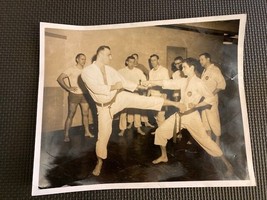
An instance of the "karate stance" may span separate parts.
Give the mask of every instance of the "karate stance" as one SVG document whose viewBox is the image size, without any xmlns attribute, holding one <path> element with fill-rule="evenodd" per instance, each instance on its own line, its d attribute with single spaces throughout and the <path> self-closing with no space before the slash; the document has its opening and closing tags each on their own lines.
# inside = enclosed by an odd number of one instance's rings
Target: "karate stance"
<svg viewBox="0 0 267 200">
<path fill-rule="evenodd" d="M 183 61 L 182 67 L 184 68 L 182 70 L 187 77 L 182 79 L 176 80 L 150 81 L 142 83 L 145 86 L 150 85 L 148 84 L 161 86 L 166 89 L 181 89 L 181 94 L 180 107 L 179 112 L 171 116 L 156 130 L 155 135 L 154 144 L 160 146 L 161 150 L 161 156 L 152 162 L 156 164 L 163 162 L 168 162 L 166 147 L 167 141 L 175 135 L 173 134 L 178 132 L 180 128 L 185 128 L 189 131 L 192 136 L 205 151 L 212 156 L 221 158 L 227 168 L 227 175 L 232 174 L 233 170 L 231 165 L 228 160 L 224 156 L 222 151 L 218 145 L 209 137 L 201 120 L 200 114 L 197 110 L 198 108 L 214 104 L 215 98 L 213 94 L 207 89 L 202 80 L 198 78 L 195 74 L 194 70 L 197 63 L 196 59 L 188 58 Z M 177 120 L 177 126 L 175 126 L 175 120 Z M 205 100 L 201 101 L 202 97 Z"/>
<path fill-rule="evenodd" d="M 126 108 L 135 108 L 144 109 L 155 110 L 159 111 L 163 105 L 179 107 L 179 104 L 159 97 L 147 97 L 132 93 L 130 93 L 134 91 L 139 88 L 144 89 L 144 87 L 126 80 L 114 69 L 108 65 L 112 57 L 110 48 L 107 46 L 101 46 L 97 49 L 96 56 L 96 61 L 92 64 L 84 69 L 82 73 L 82 78 L 84 82 L 96 104 L 98 112 L 98 138 L 96 146 L 97 163 L 92 173 L 96 176 L 100 175 L 103 163 L 103 159 L 107 159 L 107 146 L 110 136 L 112 132 L 112 121 L 113 115 Z M 124 89 L 131 92 L 123 91 Z"/>
</svg>

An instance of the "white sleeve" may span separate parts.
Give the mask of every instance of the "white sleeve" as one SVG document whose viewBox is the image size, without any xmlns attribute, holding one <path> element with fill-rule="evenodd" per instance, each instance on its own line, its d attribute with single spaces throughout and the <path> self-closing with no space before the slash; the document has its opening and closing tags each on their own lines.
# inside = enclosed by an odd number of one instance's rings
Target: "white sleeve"
<svg viewBox="0 0 267 200">
<path fill-rule="evenodd" d="M 69 77 L 72 73 L 72 68 L 70 67 L 68 68 L 62 73 L 65 74 Z"/>
<path fill-rule="evenodd" d="M 224 78 L 220 70 L 221 69 L 217 69 L 215 73 L 215 77 L 216 79 L 215 81 L 217 82 L 217 86 L 216 89 L 224 90 L 226 86 L 226 83 Z"/>
<path fill-rule="evenodd" d="M 173 90 L 177 90 L 181 89 L 181 85 L 183 84 L 184 80 L 180 79 L 178 80 L 170 79 L 168 80 L 163 80 L 162 83 L 162 88 L 165 89 Z"/>
<path fill-rule="evenodd" d="M 142 71 L 138 69 L 138 72 L 139 80 L 144 81 L 146 81 L 147 80 L 145 75 Z"/>
<path fill-rule="evenodd" d="M 163 76 L 163 80 L 167 80 L 170 79 L 169 73 L 167 69 L 165 68 L 164 67 Z"/>
</svg>

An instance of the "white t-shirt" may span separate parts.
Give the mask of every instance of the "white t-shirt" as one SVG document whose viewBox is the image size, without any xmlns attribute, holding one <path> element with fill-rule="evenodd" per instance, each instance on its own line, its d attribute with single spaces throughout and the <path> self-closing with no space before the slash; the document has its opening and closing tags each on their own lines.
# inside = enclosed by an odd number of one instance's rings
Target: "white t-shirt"
<svg viewBox="0 0 267 200">
<path fill-rule="evenodd" d="M 170 79 L 168 71 L 165 67 L 159 66 L 157 70 L 154 69 L 154 68 L 150 70 L 149 75 L 149 80 L 168 80 Z M 151 96 L 161 96 L 161 89 L 152 89 L 150 90 L 151 92 Z"/>
<path fill-rule="evenodd" d="M 125 79 L 133 82 L 137 84 L 139 84 L 140 79 L 141 81 L 145 81 L 146 79 L 145 75 L 144 74 L 141 70 L 134 67 L 133 69 L 129 69 L 128 67 L 125 67 L 123 68 L 118 71 Z"/>
</svg>

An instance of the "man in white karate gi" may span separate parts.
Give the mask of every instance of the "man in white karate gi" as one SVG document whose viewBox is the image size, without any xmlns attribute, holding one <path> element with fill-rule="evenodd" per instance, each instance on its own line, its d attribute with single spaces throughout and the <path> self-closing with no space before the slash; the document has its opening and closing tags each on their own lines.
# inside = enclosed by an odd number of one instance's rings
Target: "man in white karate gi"
<svg viewBox="0 0 267 200">
<path fill-rule="evenodd" d="M 202 108 L 208 105 L 212 105 L 215 101 L 215 97 L 205 85 L 201 79 L 197 77 L 194 71 L 198 61 L 192 58 L 188 58 L 183 61 L 182 68 L 183 66 L 182 72 L 188 77 L 183 79 L 175 80 L 151 81 L 142 83 L 145 86 L 152 85 L 157 85 L 163 88 L 168 89 L 181 89 L 181 97 L 179 111 L 171 116 L 163 122 L 161 126 L 156 129 L 155 135 L 154 144 L 160 146 L 161 150 L 161 156 L 152 162 L 156 164 L 163 162 L 168 162 L 166 147 L 168 140 L 176 136 L 175 134 L 182 128 L 186 128 L 199 145 L 209 154 L 214 157 L 220 158 L 227 167 L 227 175 L 233 174 L 233 170 L 232 166 L 223 154 L 223 153 L 219 146 L 211 139 L 207 133 L 203 124 L 199 113 L 197 109 Z"/>
<path fill-rule="evenodd" d="M 211 62 L 211 58 L 210 54 L 206 53 L 202 53 L 199 57 L 200 62 L 204 70 L 202 73 L 201 78 L 209 90 L 211 91 L 215 98 L 215 101 L 210 109 L 206 109 L 202 111 L 202 120 L 207 132 L 211 136 L 212 136 L 212 132 L 216 137 L 216 142 L 219 146 L 220 144 L 221 128 L 219 112 L 218 107 L 218 92 L 225 89 L 226 85 L 225 79 L 224 78 L 219 68 L 212 63 Z"/>
<path fill-rule="evenodd" d="M 113 115 L 126 108 L 135 108 L 151 110 L 155 110 L 159 111 L 163 105 L 168 106 L 172 106 L 179 107 L 179 104 L 159 97 L 151 97 L 141 96 L 132 92 L 140 88 L 144 89 L 144 87 L 126 80 L 114 69 L 108 65 L 111 59 L 112 59 L 110 47 L 106 46 L 101 46 L 97 49 L 96 56 L 96 61 L 92 64 L 86 67 L 83 71 L 81 76 L 84 82 L 96 104 L 98 112 L 98 138 L 96 146 L 97 163 L 93 171 L 93 175 L 97 176 L 100 175 L 103 163 L 103 159 L 107 159 L 107 147 L 110 136 L 112 132 L 112 121 Z M 131 91 L 129 92 L 123 90 L 125 90 Z"/>
</svg>

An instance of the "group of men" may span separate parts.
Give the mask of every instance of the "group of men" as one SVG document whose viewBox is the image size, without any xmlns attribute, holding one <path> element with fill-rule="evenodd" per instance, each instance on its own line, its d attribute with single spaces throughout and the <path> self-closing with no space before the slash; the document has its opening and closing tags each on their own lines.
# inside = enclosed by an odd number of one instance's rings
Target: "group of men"
<svg viewBox="0 0 267 200">
<path fill-rule="evenodd" d="M 195 72 L 199 61 L 192 58 L 184 59 L 180 57 L 175 58 L 174 63 L 177 69 L 170 80 L 168 70 L 159 64 L 159 56 L 155 54 L 151 55 L 149 59 L 152 69 L 148 72 L 144 66 L 138 63 L 138 55 L 134 54 L 128 57 L 125 62 L 125 67 L 118 71 L 108 65 L 112 58 L 110 46 L 100 46 L 96 52 L 96 60 L 90 65 L 84 68 L 85 60 L 85 54 L 78 54 L 76 58 L 76 66 L 71 70 L 63 72 L 58 79 L 59 84 L 69 92 L 69 113 L 65 125 L 65 142 L 69 141 L 68 131 L 74 114 L 78 104 L 80 104 L 83 115 L 83 121 L 86 136 L 93 137 L 88 128 L 88 106 L 84 106 L 84 95 L 80 95 L 78 80 L 81 78 L 90 95 L 96 104 L 98 115 L 98 135 L 96 146 L 97 163 L 93 171 L 93 175 L 98 176 L 101 172 L 103 160 L 107 158 L 107 147 L 110 136 L 112 132 L 112 126 L 113 116 L 117 113 L 121 112 L 120 119 L 120 127 L 121 131 L 119 135 L 123 136 L 124 131 L 127 127 L 126 115 L 128 114 L 130 128 L 134 122 L 137 132 L 142 135 L 146 134 L 141 129 L 141 120 L 147 126 L 152 126 L 148 121 L 145 110 L 153 110 L 157 112 L 155 117 L 157 122 L 157 127 L 155 134 L 154 144 L 160 146 L 161 151 L 161 155 L 152 162 L 155 164 L 168 161 L 166 146 L 168 140 L 177 137 L 177 133 L 183 128 L 186 128 L 199 145 L 211 156 L 221 158 L 227 169 L 228 174 L 233 173 L 233 168 L 222 152 L 219 139 L 221 134 L 220 123 L 218 108 L 218 91 L 225 89 L 225 81 L 219 68 L 211 63 L 211 58 L 209 54 L 205 53 L 199 56 L 200 62 L 204 69 L 200 79 Z M 177 108 L 178 111 L 165 120 L 165 106 L 172 106 Z M 169 100 L 164 92 L 165 89 L 174 91 L 173 96 L 175 100 Z M 211 133 L 216 134 L 216 142 L 211 138 Z M 76 83 L 72 83 L 72 75 L 77 77 Z M 70 80 L 69 84 L 65 83 L 66 78 Z"/>
</svg>

